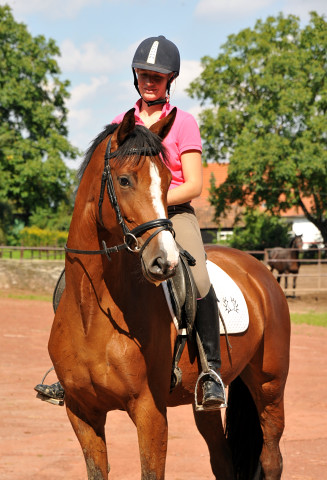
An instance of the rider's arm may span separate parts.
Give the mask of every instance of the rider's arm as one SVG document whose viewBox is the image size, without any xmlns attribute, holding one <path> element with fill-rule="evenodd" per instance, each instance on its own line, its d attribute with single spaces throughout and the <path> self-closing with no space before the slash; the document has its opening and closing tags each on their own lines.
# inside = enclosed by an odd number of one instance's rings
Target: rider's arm
<svg viewBox="0 0 327 480">
<path fill-rule="evenodd" d="M 203 179 L 202 169 L 201 152 L 194 150 L 189 150 L 181 154 L 181 160 L 184 179 L 184 183 L 168 191 L 167 200 L 168 206 L 172 205 L 176 205 L 188 202 L 197 197 L 201 194 Z"/>
</svg>

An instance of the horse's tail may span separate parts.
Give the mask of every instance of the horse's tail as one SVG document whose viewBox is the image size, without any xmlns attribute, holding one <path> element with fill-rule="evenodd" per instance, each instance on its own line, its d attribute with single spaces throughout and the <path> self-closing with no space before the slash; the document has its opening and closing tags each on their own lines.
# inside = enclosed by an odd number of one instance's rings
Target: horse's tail
<svg viewBox="0 0 327 480">
<path fill-rule="evenodd" d="M 227 439 L 231 448 L 235 477 L 236 480 L 258 480 L 263 478 L 259 459 L 263 444 L 263 437 L 258 414 L 252 397 L 248 389 L 239 376 L 229 385 L 228 403 L 228 407 L 226 411 L 226 426 L 225 430 Z"/>
</svg>

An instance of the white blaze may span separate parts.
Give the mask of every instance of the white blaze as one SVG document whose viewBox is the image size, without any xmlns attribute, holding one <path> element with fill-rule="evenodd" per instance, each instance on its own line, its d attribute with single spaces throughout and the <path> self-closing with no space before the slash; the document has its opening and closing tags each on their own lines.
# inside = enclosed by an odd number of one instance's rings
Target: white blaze
<svg viewBox="0 0 327 480">
<path fill-rule="evenodd" d="M 152 162 L 150 162 L 150 176 L 151 180 L 150 191 L 153 206 L 158 218 L 166 218 L 165 209 L 162 200 L 161 184 L 161 180 L 157 166 Z M 178 251 L 174 240 L 172 234 L 168 231 L 163 231 L 158 235 L 160 244 L 163 249 L 167 251 L 167 259 L 173 266 L 177 265 L 178 261 Z"/>
</svg>

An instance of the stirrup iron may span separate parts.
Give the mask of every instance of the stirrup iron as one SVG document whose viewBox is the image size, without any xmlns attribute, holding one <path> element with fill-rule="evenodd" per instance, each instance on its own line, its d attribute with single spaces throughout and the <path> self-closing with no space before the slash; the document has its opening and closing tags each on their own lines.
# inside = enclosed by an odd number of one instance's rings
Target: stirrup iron
<svg viewBox="0 0 327 480">
<path fill-rule="evenodd" d="M 49 397 L 46 395 L 44 395 L 39 392 L 37 392 L 36 398 L 37 398 L 48 403 L 61 406 L 64 406 L 64 399 L 57 399 Z M 41 384 L 42 385 L 43 385 L 46 378 L 50 372 L 54 370 L 54 369 L 53 365 L 45 374 L 42 379 Z"/>
</svg>

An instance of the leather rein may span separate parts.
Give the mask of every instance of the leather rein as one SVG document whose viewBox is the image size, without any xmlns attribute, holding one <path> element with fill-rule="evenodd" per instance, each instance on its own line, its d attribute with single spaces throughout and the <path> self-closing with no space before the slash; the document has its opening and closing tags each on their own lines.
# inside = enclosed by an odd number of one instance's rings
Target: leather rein
<svg viewBox="0 0 327 480">
<path fill-rule="evenodd" d="M 106 189 L 112 206 L 115 211 L 118 224 L 120 224 L 124 235 L 124 243 L 112 247 L 108 247 L 103 239 L 102 243 L 103 249 L 99 250 L 87 250 L 75 249 L 65 246 L 65 251 L 69 253 L 93 255 L 103 254 L 107 256 L 108 260 L 111 260 L 111 253 L 115 253 L 126 249 L 134 253 L 138 253 L 141 255 L 143 251 L 152 239 L 162 231 L 167 230 L 171 232 L 175 236 L 171 220 L 165 218 L 157 219 L 144 223 L 130 230 L 126 224 L 121 212 L 115 190 L 111 171 L 110 160 L 118 155 L 119 149 L 111 153 L 111 140 L 112 136 L 110 136 L 106 149 L 104 160 L 104 169 L 102 174 L 100 194 L 98 203 L 100 222 L 103 227 L 102 206 Z M 148 156 L 157 155 L 158 153 L 149 148 L 133 148 L 128 151 L 128 155 L 135 156 L 133 155 Z M 147 239 L 140 248 L 138 238 L 146 232 L 155 228 L 157 228 Z"/>
</svg>

